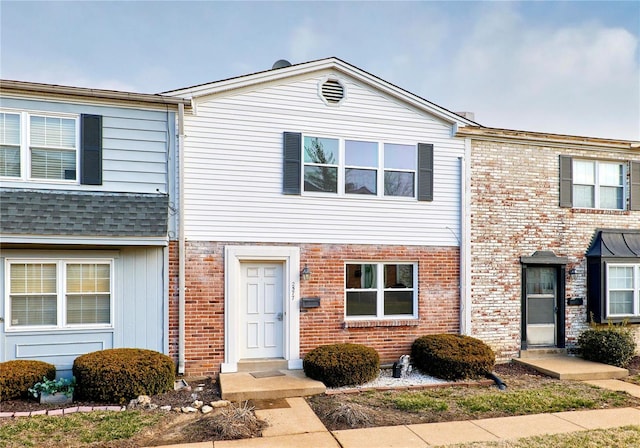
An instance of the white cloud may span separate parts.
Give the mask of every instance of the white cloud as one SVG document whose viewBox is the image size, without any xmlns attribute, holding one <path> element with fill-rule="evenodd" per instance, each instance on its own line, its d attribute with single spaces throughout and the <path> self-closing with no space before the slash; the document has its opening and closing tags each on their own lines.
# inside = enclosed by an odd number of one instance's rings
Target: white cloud
<svg viewBox="0 0 640 448">
<path fill-rule="evenodd" d="M 452 76 L 459 87 L 452 97 L 458 107 L 475 110 L 477 120 L 483 125 L 582 135 L 632 139 L 640 139 L 640 71 L 637 57 L 638 38 L 623 28 L 609 28 L 594 22 L 552 29 L 537 27 L 534 21 L 526 22 L 510 8 L 498 8 L 484 15 L 479 16 L 471 33 L 457 53 L 452 69 Z M 472 97 L 475 104 L 469 104 Z"/>
</svg>

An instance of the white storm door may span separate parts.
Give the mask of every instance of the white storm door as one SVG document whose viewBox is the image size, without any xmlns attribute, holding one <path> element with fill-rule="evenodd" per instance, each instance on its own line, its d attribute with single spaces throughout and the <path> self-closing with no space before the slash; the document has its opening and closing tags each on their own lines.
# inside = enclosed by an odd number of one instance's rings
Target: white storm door
<svg viewBox="0 0 640 448">
<path fill-rule="evenodd" d="M 552 346 L 556 345 L 557 289 L 557 269 L 554 267 L 529 267 L 527 270 L 526 291 L 527 309 L 526 317 L 527 321 L 527 344 L 530 346 Z"/>
<path fill-rule="evenodd" d="M 283 336 L 284 330 L 283 321 L 283 263 L 270 263 L 242 262 L 241 267 L 241 279 L 242 285 L 240 315 L 241 326 L 240 335 L 240 359 L 263 358 L 283 358 Z"/>
</svg>

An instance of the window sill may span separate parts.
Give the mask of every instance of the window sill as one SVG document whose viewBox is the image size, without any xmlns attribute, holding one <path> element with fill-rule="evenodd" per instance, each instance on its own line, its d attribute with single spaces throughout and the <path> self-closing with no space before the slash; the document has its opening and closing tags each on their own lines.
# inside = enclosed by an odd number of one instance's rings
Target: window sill
<svg viewBox="0 0 640 448">
<path fill-rule="evenodd" d="M 631 210 L 607 209 L 575 208 L 575 207 L 570 210 L 575 213 L 591 214 L 606 215 L 622 215 L 622 216 L 631 214 Z"/>
<path fill-rule="evenodd" d="M 414 326 L 420 325 L 418 319 L 399 319 L 395 320 L 363 320 L 343 321 L 343 328 L 361 328 L 384 327 L 391 327 Z"/>
</svg>

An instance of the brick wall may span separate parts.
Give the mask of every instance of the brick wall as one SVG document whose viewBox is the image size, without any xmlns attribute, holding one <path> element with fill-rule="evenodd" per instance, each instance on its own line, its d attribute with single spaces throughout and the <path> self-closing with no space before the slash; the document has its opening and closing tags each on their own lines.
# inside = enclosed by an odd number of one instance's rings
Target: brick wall
<svg viewBox="0 0 640 448">
<path fill-rule="evenodd" d="M 507 142 L 472 140 L 471 203 L 472 327 L 472 334 L 488 343 L 502 360 L 517 356 L 520 348 L 521 317 L 521 256 L 531 256 L 536 250 L 551 250 L 558 256 L 568 257 L 567 272 L 575 267 L 577 274 L 566 278 L 566 298 L 585 298 L 584 306 L 566 306 L 566 346 L 574 345 L 580 332 L 587 328 L 586 303 L 586 265 L 584 255 L 597 228 L 640 228 L 640 212 L 559 208 L 559 155 L 569 155 L 575 157 L 625 161 L 640 160 L 639 151 L 592 150 L 585 148 L 569 148 Z"/>
<path fill-rule="evenodd" d="M 374 348 L 379 352 L 383 363 L 396 361 L 399 356 L 410 352 L 411 343 L 420 335 L 434 333 L 459 333 L 459 251 L 457 247 L 436 248 L 426 247 L 303 244 L 298 246 L 301 252 L 301 266 L 307 265 L 313 274 L 310 280 L 300 282 L 300 297 L 321 297 L 321 306 L 300 314 L 300 345 L 301 357 L 318 345 L 340 342 L 362 343 Z M 235 243 L 187 242 L 186 295 L 186 369 L 188 375 L 217 375 L 224 357 L 224 246 Z M 418 262 L 418 307 L 419 319 L 415 321 L 391 321 L 383 325 L 370 321 L 344 325 L 344 279 L 345 261 L 384 261 L 388 260 Z M 171 244 L 170 340 L 171 353 L 177 360 L 177 247 Z"/>
</svg>

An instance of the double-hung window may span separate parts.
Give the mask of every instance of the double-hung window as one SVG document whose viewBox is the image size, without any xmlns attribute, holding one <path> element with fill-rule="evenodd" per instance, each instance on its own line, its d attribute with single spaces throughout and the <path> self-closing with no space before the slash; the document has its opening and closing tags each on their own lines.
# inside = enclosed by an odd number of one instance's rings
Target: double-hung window
<svg viewBox="0 0 640 448">
<path fill-rule="evenodd" d="M 607 315 L 611 317 L 640 317 L 640 264 L 629 264 L 607 263 L 607 285 L 606 289 L 607 299 Z"/>
<path fill-rule="evenodd" d="M 8 112 L 0 112 L 0 176 L 10 178 L 35 180 L 39 181 L 44 180 L 77 181 L 79 154 L 79 148 L 78 116 L 58 116 L 25 112 Z"/>
<path fill-rule="evenodd" d="M 377 196 L 416 197 L 417 145 L 411 145 L 309 136 L 305 136 L 303 146 L 304 176 L 304 191 L 330 193 Z"/>
<path fill-rule="evenodd" d="M 385 319 L 402 317 L 403 318 L 417 318 L 417 295 L 416 291 L 417 265 L 413 263 L 390 263 L 356 262 L 345 264 L 345 294 L 346 300 L 345 313 L 347 318 Z"/>
<path fill-rule="evenodd" d="M 6 264 L 8 308 L 9 323 L 8 328 L 13 330 L 30 329 L 72 328 L 89 326 L 94 327 L 110 326 L 112 322 L 113 286 L 112 260 L 8 260 Z"/>
<path fill-rule="evenodd" d="M 581 208 L 614 209 L 625 209 L 624 198 L 625 167 L 624 163 L 599 161 L 591 160 L 573 160 L 573 206 Z"/>
</svg>

